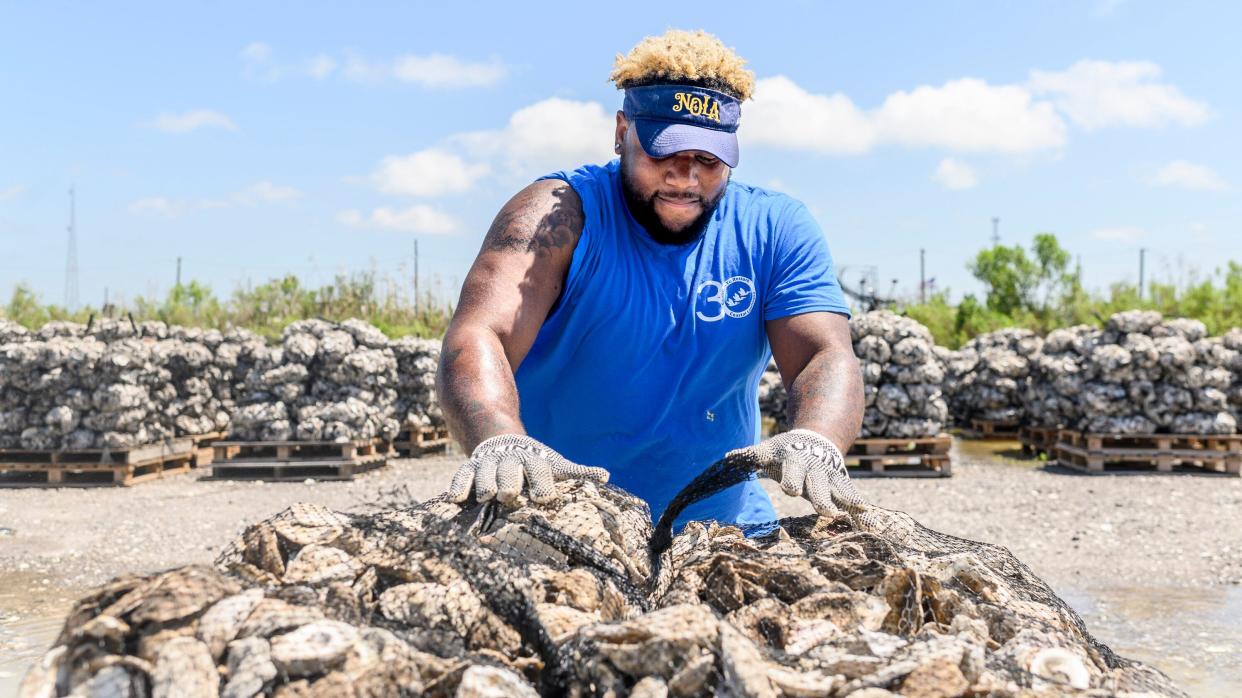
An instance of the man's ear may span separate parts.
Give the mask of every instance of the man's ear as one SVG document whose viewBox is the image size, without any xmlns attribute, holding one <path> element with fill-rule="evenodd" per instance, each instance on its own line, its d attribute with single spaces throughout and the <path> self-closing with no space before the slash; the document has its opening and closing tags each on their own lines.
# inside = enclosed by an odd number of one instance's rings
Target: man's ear
<svg viewBox="0 0 1242 698">
<path fill-rule="evenodd" d="M 619 110 L 616 113 L 616 127 L 614 137 L 614 144 L 622 146 L 624 145 L 626 133 L 628 132 L 629 124 L 625 116 L 623 111 Z"/>
</svg>

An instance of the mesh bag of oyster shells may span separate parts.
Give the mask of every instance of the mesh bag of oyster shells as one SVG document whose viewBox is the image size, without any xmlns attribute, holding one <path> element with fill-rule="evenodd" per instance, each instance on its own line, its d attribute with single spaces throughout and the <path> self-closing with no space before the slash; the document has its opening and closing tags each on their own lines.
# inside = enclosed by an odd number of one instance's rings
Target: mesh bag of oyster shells
<svg viewBox="0 0 1242 698">
<path fill-rule="evenodd" d="M 389 343 L 397 363 L 397 395 L 395 410 L 397 417 L 403 426 L 426 427 L 440 427 L 446 425 L 435 391 L 435 379 L 441 351 L 441 341 L 411 337 L 404 337 Z"/>
<path fill-rule="evenodd" d="M 945 375 L 946 349 L 936 346 L 929 330 L 916 321 L 882 309 L 856 316 L 850 320 L 853 348 L 862 372 L 866 408 L 860 437 L 918 438 L 935 436 L 942 432 L 949 417 L 947 404 L 941 388 Z M 786 414 L 787 394 L 775 363 L 771 361 L 761 378 L 759 389 L 760 413 L 775 420 L 780 429 L 787 428 Z"/>
<path fill-rule="evenodd" d="M 943 430 L 948 418 L 948 408 L 941 389 L 946 374 L 942 355 L 927 328 L 916 321 L 884 310 L 858 315 L 850 321 L 851 334 L 863 377 L 866 408 L 861 437 L 915 438 L 935 436 Z"/>
<path fill-rule="evenodd" d="M 947 353 L 945 390 L 952 415 L 959 423 L 968 424 L 971 418 L 1004 423 L 1018 423 L 1024 419 L 1026 398 L 1028 393 L 1032 363 L 1042 347 L 1042 340 L 1032 331 L 1019 328 L 1008 328 L 979 336 L 969 341 L 959 351 Z"/>
<path fill-rule="evenodd" d="M 33 450 L 119 448 L 151 443 L 174 436 L 208 433 L 228 427 L 229 411 L 215 391 L 217 380 L 214 352 L 223 339 L 219 332 L 170 328 L 161 323 L 136 324 L 129 320 L 102 319 L 87 326 L 65 322 L 46 323 L 37 333 L 22 332 L 6 324 L 3 329 L 4 343 L 0 345 L 0 448 L 17 448 Z"/>
<path fill-rule="evenodd" d="M 1221 337 L 1221 343 L 1223 347 L 1234 352 L 1231 358 L 1229 368 L 1232 374 L 1232 380 L 1228 393 L 1228 402 L 1235 421 L 1242 419 L 1242 328 L 1232 328 Z"/>
<path fill-rule="evenodd" d="M 232 420 L 231 438 L 250 441 L 345 441 L 378 437 L 394 439 L 399 429 L 396 413 L 397 360 L 384 334 L 364 321 L 352 319 L 339 323 L 313 319 L 293 322 L 283 330 L 281 345 L 258 354 L 245 379 L 245 386 Z"/>
<path fill-rule="evenodd" d="M 1163 319 L 1159 312 L 1135 310 L 1113 314 L 1102 329 L 1084 325 L 1052 331 L 1045 337 L 1042 352 L 1035 358 L 1030 387 L 1027 393 L 1027 410 L 1031 422 L 1040 426 L 1058 426 L 1096 433 L 1139 434 L 1161 433 L 1234 434 L 1237 423 L 1229 403 L 1240 361 L 1242 345 L 1237 334 L 1210 338 L 1202 322 L 1188 319 Z"/>
<path fill-rule="evenodd" d="M 653 529 L 645 503 L 616 488 L 575 480 L 557 482 L 558 500 L 543 505 L 519 499 L 515 507 L 434 500 L 400 509 L 350 515 L 302 504 L 248 528 L 211 568 L 198 566 L 115 580 L 76 603 L 53 647 L 24 679 L 22 695 L 156 695 L 707 696 L 988 695 L 992 696 L 1183 695 L 1160 672 L 1118 657 L 1091 637 L 1076 614 L 1022 564 L 1002 548 L 934 533 L 901 514 L 853 501 L 840 516 L 785 519 L 751 530 L 694 521 L 674 535 L 670 522 L 681 507 L 746 476 L 755 465 L 735 456 L 715 465 L 680 495 L 674 508 Z"/>
</svg>

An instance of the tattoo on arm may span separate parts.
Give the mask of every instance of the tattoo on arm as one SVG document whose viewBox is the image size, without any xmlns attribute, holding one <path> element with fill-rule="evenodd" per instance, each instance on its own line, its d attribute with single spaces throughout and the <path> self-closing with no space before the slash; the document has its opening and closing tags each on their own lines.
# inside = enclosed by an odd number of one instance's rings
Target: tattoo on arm
<svg viewBox="0 0 1242 698">
<path fill-rule="evenodd" d="M 550 211 L 544 214 L 533 214 L 525 210 L 530 196 L 524 196 L 506 207 L 497 215 L 485 237 L 483 245 L 484 250 L 511 251 L 542 256 L 564 247 L 574 245 L 580 236 L 584 220 L 580 199 L 569 185 L 565 184 L 551 191 L 556 200 Z"/>
<path fill-rule="evenodd" d="M 791 426 L 811 429 L 823 434 L 835 443 L 844 453 L 856 439 L 861 427 L 864 407 L 861 376 L 852 354 L 845 355 L 825 349 L 814 356 L 794 379 L 789 389 L 788 418 Z"/>
</svg>

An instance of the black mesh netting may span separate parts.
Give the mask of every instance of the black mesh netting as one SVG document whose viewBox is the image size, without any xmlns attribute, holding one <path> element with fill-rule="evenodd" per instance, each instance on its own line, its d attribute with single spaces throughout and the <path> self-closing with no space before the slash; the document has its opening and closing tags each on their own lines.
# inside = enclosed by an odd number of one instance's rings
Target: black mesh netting
<svg viewBox="0 0 1242 698">
<path fill-rule="evenodd" d="M 1078 615 L 1004 548 L 935 533 L 901 513 L 859 504 L 837 517 L 794 517 L 750 530 L 695 521 L 673 536 L 670 523 L 684 506 L 747 476 L 752 464 L 738 457 L 718 462 L 684 492 L 653 530 L 646 505 L 619 489 L 578 481 L 559 482 L 556 503 L 458 506 L 439 499 L 362 516 L 300 504 L 247 529 L 212 568 L 195 565 L 155 575 L 119 578 L 77 603 L 53 649 L 26 676 L 22 695 L 529 696 L 541 695 L 658 696 L 936 696 L 1183 695 L 1161 672 L 1119 657 L 1090 636 Z"/>
</svg>

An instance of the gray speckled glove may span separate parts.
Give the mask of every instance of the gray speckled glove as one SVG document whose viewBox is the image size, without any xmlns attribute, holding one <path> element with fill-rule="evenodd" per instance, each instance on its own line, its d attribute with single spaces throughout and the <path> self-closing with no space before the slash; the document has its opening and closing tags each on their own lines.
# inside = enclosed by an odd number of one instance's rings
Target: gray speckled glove
<svg viewBox="0 0 1242 698">
<path fill-rule="evenodd" d="M 581 478 L 600 483 L 607 482 L 609 475 L 606 469 L 573 464 L 551 448 L 528 436 L 515 434 L 501 434 L 477 444 L 469 460 L 457 470 L 446 495 L 450 501 L 459 502 L 467 500 L 473 483 L 477 500 L 481 502 L 495 498 L 504 503 L 512 502 L 521 492 L 525 480 L 533 502 L 546 502 L 556 497 L 555 480 L 570 478 Z"/>
<path fill-rule="evenodd" d="M 853 514 L 867 505 L 851 481 L 841 453 L 833 442 L 816 432 L 804 429 L 795 429 L 768 439 L 756 445 L 739 451 L 747 453 L 758 461 L 761 474 L 779 482 L 783 491 L 790 496 L 802 496 L 809 500 L 819 514 L 833 514 L 843 509 Z"/>
</svg>

